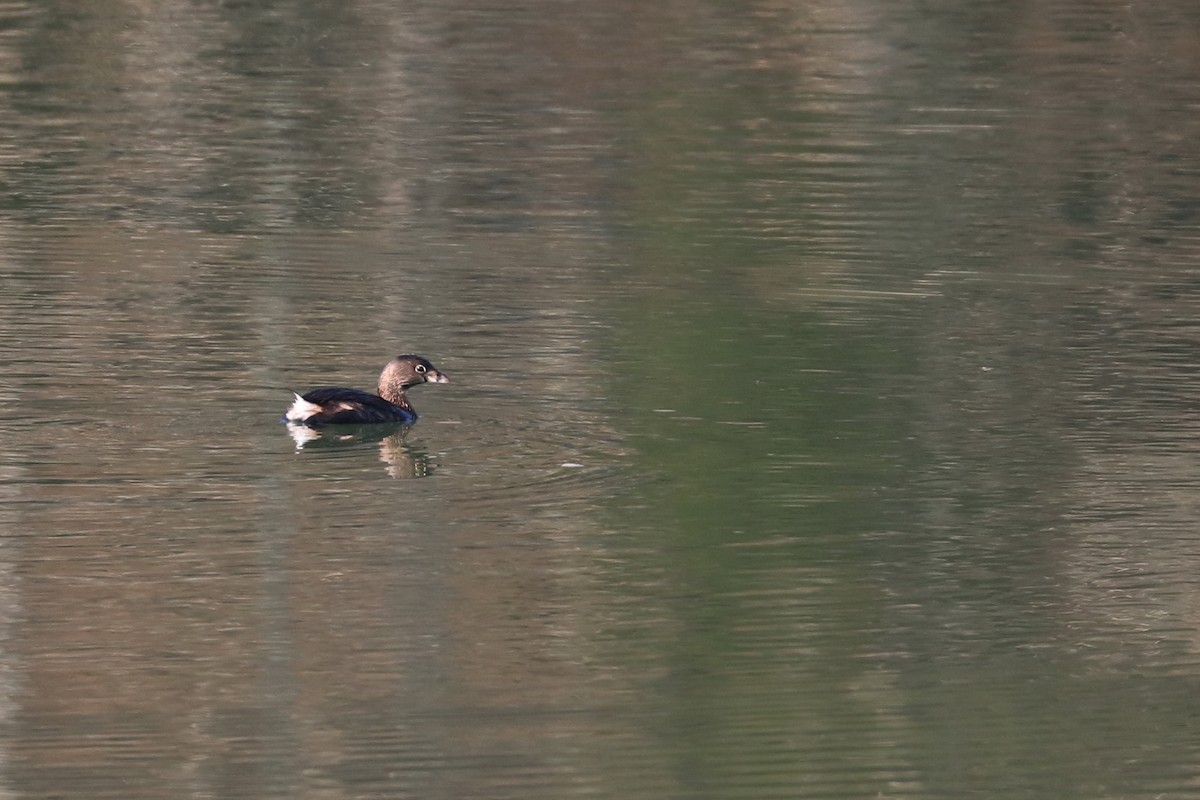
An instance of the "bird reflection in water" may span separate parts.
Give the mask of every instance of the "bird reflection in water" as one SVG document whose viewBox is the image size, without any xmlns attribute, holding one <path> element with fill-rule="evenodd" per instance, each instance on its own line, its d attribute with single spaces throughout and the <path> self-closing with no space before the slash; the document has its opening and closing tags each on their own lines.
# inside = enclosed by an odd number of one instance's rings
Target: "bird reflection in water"
<svg viewBox="0 0 1200 800">
<path fill-rule="evenodd" d="M 390 424 L 342 425 L 313 428 L 302 424 L 288 423 L 286 427 L 296 446 L 296 450 L 306 450 L 348 448 L 378 442 L 380 459 L 389 475 L 396 479 L 419 478 L 429 476 L 435 468 L 428 453 L 409 444 L 405 439 L 409 426 L 402 423 Z"/>
</svg>

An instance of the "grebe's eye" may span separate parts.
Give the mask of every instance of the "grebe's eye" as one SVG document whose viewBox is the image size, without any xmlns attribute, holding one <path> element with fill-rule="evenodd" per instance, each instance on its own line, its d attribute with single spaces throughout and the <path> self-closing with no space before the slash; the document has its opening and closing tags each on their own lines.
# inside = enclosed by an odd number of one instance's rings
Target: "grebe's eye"
<svg viewBox="0 0 1200 800">
<path fill-rule="evenodd" d="M 427 372 L 427 367 L 422 364 L 416 364 L 415 371 L 419 374 L 423 374 Z"/>
</svg>

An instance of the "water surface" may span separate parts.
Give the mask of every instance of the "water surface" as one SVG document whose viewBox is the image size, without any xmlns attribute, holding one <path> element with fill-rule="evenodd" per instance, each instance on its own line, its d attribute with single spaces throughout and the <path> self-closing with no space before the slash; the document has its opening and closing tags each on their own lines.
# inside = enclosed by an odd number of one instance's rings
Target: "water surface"
<svg viewBox="0 0 1200 800">
<path fill-rule="evenodd" d="M 829 2 L 793 8 L 777 3 L 354 3 L 331 6 L 185 2 L 111 7 L 14 1 L 0 5 L 0 601 L 0 786 L 7 797 L 911 797 L 1180 798 L 1194 796 L 1200 755 L 1196 432 L 1200 164 L 1193 6 L 1062 0 L 1038 6 Z M 297 443 L 278 420 L 294 389 L 333 384 L 366 387 L 397 352 L 422 352 L 454 381 L 412 392 L 422 420 L 408 431 L 343 432 Z"/>
</svg>

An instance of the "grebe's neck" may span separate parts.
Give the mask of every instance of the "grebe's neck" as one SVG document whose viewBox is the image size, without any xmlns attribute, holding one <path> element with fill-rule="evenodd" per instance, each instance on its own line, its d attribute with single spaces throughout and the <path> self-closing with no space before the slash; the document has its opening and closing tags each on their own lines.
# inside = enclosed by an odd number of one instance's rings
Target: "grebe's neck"
<svg viewBox="0 0 1200 800">
<path fill-rule="evenodd" d="M 413 410 L 407 399 L 404 387 L 399 383 L 392 383 L 381 380 L 378 389 L 379 396 L 396 406 L 406 409 Z"/>
</svg>

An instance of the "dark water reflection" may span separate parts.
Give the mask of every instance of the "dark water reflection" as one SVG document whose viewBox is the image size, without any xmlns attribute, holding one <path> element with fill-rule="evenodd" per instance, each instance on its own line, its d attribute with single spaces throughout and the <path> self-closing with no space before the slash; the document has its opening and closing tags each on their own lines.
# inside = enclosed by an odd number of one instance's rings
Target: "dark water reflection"
<svg viewBox="0 0 1200 800">
<path fill-rule="evenodd" d="M 1196 548 L 1200 211 L 1194 8 L 1189 3 L 902 4 L 390 3 L 0 3 L 0 478 L 0 791 L 15 797 L 1192 797 L 1197 788 L 1200 655 Z M 412 429 L 341 432 L 298 443 L 278 421 L 293 388 L 369 384 L 396 352 L 424 352 L 456 383 L 413 393 L 423 419 Z"/>
</svg>

